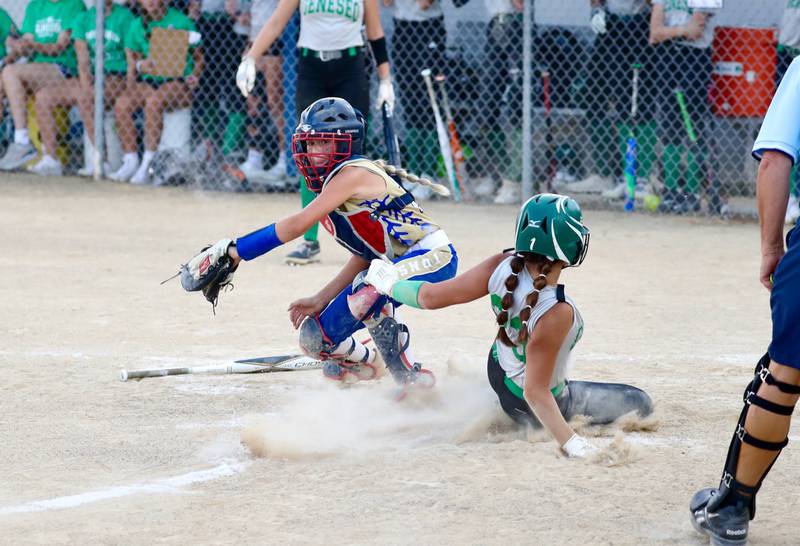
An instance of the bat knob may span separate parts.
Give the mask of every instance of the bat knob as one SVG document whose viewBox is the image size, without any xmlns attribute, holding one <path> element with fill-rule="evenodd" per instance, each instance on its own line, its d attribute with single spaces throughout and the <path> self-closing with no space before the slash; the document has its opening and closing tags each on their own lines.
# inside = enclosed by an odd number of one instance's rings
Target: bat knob
<svg viewBox="0 0 800 546">
<path fill-rule="evenodd" d="M 128 373 L 127 371 L 123 369 L 124 370 L 120 370 L 119 377 L 120 381 L 124 382 L 127 381 L 128 377 Z"/>
</svg>

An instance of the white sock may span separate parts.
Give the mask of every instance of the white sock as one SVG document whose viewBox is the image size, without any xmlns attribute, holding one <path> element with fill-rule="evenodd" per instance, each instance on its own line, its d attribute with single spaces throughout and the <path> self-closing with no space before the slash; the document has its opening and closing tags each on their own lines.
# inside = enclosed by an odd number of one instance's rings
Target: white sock
<svg viewBox="0 0 800 546">
<path fill-rule="evenodd" d="M 339 344 L 330 354 L 333 356 L 337 356 L 344 357 L 347 361 L 354 362 L 360 362 L 366 358 L 366 363 L 371 363 L 375 360 L 377 353 L 373 350 L 368 349 L 365 345 L 356 340 L 351 336 Z M 345 356 L 352 346 L 353 348 L 353 352 L 346 356 Z"/>
<path fill-rule="evenodd" d="M 29 145 L 30 141 L 28 129 L 15 129 L 14 134 L 14 143 L 21 145 Z"/>
<path fill-rule="evenodd" d="M 146 166 L 151 162 L 154 157 L 155 153 L 155 151 L 145 150 L 145 151 L 142 158 L 142 164 Z"/>
<path fill-rule="evenodd" d="M 60 164 L 58 160 L 53 156 L 49 154 L 44 154 L 40 162 L 47 164 Z"/>
<path fill-rule="evenodd" d="M 138 164 L 138 155 L 134 152 L 130 152 L 132 153 L 125 153 L 123 157 L 123 166 L 125 165 L 129 165 Z"/>
<path fill-rule="evenodd" d="M 284 165 L 285 167 L 286 161 L 286 155 L 285 151 L 280 151 L 278 159 L 276 163 L 279 165 Z"/>
<path fill-rule="evenodd" d="M 259 170 L 263 169 L 263 154 L 257 150 L 253 149 L 249 149 L 248 152 L 246 162 L 248 164 L 254 168 Z"/>
</svg>

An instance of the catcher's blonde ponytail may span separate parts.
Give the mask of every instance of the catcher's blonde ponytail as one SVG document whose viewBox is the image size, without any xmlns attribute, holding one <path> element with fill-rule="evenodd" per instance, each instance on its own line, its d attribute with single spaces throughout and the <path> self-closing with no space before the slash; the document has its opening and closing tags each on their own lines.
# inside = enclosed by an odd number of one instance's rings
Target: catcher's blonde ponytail
<svg viewBox="0 0 800 546">
<path fill-rule="evenodd" d="M 443 185 L 434 182 L 427 178 L 422 177 L 390 164 L 383 160 L 380 159 L 373 162 L 387 173 L 387 174 L 396 176 L 405 181 L 406 180 L 410 182 L 427 186 L 435 193 L 442 196 L 449 196 L 451 193 L 449 189 Z"/>
</svg>

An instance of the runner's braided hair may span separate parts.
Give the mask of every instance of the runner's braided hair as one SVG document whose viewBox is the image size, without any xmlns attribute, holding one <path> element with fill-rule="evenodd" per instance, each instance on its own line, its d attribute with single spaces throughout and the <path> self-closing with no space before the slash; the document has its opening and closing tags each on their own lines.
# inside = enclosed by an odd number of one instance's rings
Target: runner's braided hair
<svg viewBox="0 0 800 546">
<path fill-rule="evenodd" d="M 436 183 L 427 178 L 424 178 L 388 163 L 384 160 L 380 159 L 373 162 L 379 167 L 384 170 L 387 174 L 396 176 L 402 180 L 430 187 L 433 192 L 442 196 L 450 196 L 450 191 L 448 188 L 441 184 Z"/>
<path fill-rule="evenodd" d="M 541 254 L 526 253 L 526 254 L 515 254 L 510 264 L 512 273 L 506 278 L 505 283 L 506 292 L 501 301 L 502 312 L 497 315 L 496 320 L 499 327 L 497 338 L 507 346 L 514 346 L 506 331 L 505 326 L 509 319 L 509 310 L 513 304 L 514 298 L 513 294 L 519 284 L 519 275 L 526 265 L 533 265 L 540 273 L 533 279 L 533 290 L 527 295 L 524 306 L 520 312 L 519 317 L 521 321 L 521 326 L 517 338 L 517 344 L 524 343 L 528 337 L 528 323 L 533 309 L 537 303 L 540 291 L 547 286 L 547 276 L 552 269 L 553 262 Z"/>
</svg>

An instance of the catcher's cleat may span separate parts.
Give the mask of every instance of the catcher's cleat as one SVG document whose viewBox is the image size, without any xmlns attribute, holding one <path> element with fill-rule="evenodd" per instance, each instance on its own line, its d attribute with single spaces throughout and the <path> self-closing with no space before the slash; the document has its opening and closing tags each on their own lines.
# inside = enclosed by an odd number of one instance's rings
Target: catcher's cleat
<svg viewBox="0 0 800 546">
<path fill-rule="evenodd" d="M 695 530 L 710 537 L 711 544 L 715 546 L 743 546 L 747 544 L 747 538 L 750 515 L 747 506 L 741 503 L 725 506 L 715 511 L 709 510 L 709 503 L 719 490 L 712 488 L 707 488 L 697 491 L 690 502 L 691 522 Z"/>
<path fill-rule="evenodd" d="M 436 378 L 432 371 L 420 367 L 420 363 L 415 363 L 414 369 L 407 382 L 398 386 L 395 392 L 395 398 L 398 402 L 404 399 L 414 390 L 419 389 L 432 389 L 436 383 Z"/>
<path fill-rule="evenodd" d="M 331 360 L 326 362 L 323 368 L 323 375 L 329 379 L 346 383 L 377 379 L 378 375 L 377 369 L 372 364 L 366 363 L 354 363 L 342 360 Z"/>
</svg>

